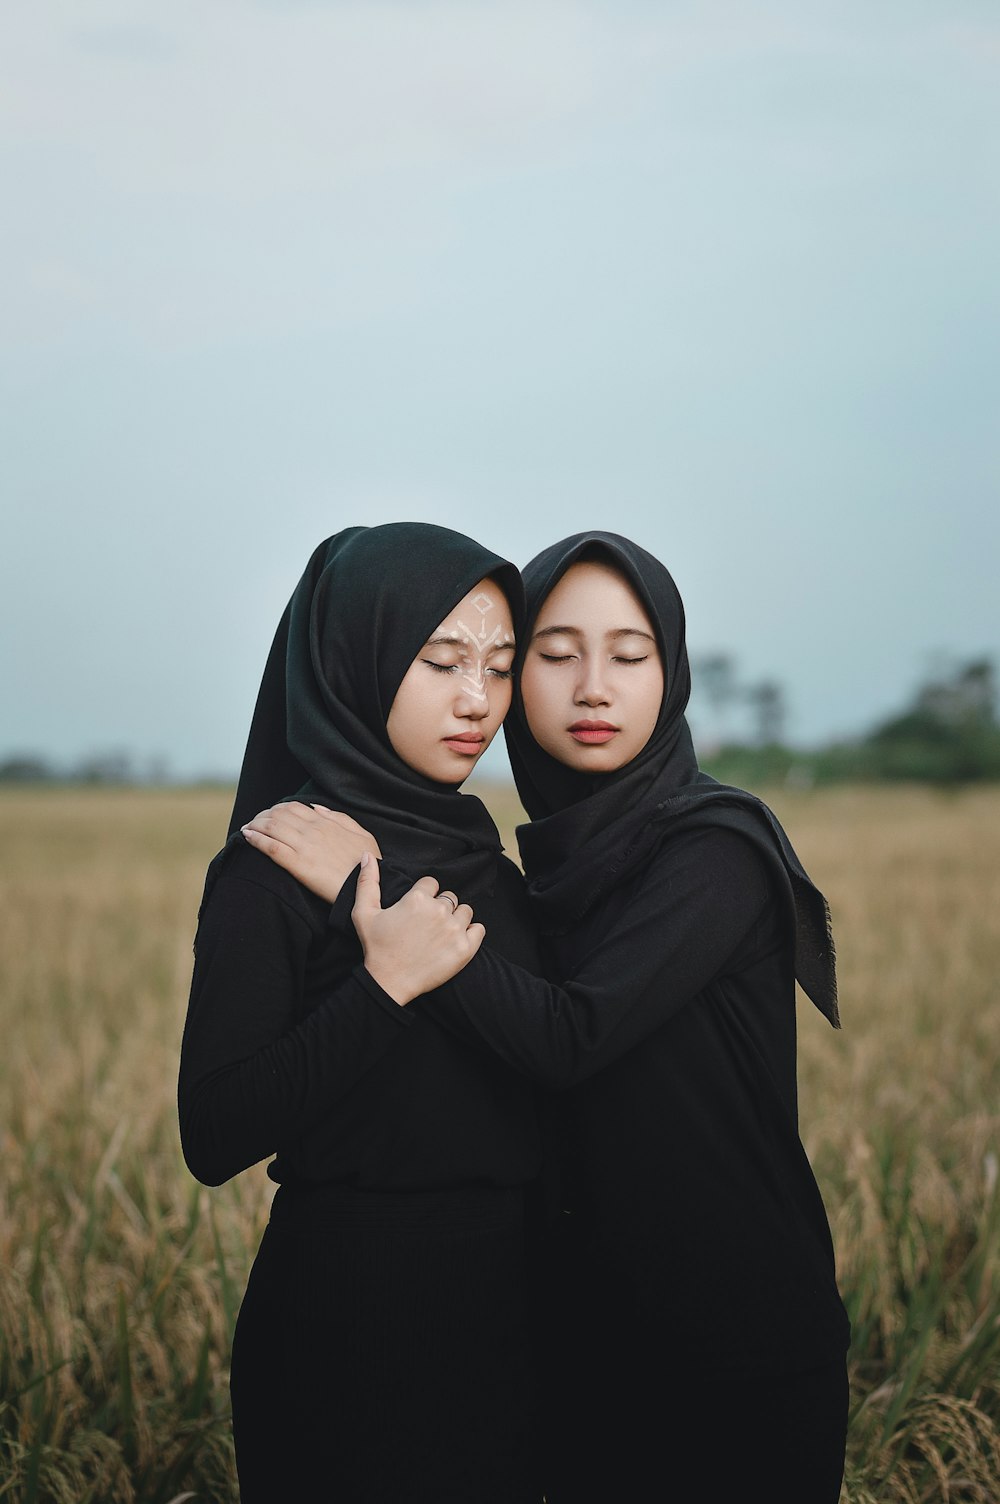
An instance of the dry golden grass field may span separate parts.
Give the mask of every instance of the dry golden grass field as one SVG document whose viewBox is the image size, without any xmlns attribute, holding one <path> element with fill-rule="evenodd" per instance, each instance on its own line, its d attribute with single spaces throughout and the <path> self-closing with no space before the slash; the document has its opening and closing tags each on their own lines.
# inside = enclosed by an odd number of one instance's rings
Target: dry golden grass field
<svg viewBox="0 0 1000 1504">
<path fill-rule="evenodd" d="M 219 843 L 230 801 L 219 791 L 5 791 L 0 797 L 3 897 L 0 906 L 0 1144 L 0 1499 L 10 1504 L 38 1501 L 228 1501 L 235 1498 L 227 1415 L 226 1352 L 244 1280 L 267 1210 L 269 1185 L 260 1168 L 211 1193 L 193 1184 L 180 1159 L 174 1108 L 176 1062 L 190 972 L 192 934 L 205 866 Z M 836 1035 L 809 1006 L 801 1007 L 800 1076 L 803 1133 L 831 1212 L 843 1291 L 854 1323 L 853 1411 L 844 1502 L 1000 1500 L 1000 995 L 1000 790 L 839 789 L 773 798 L 804 859 L 830 897 L 838 939 L 844 1031 Z M 513 850 L 511 796 L 498 795 L 493 806 Z"/>
</svg>

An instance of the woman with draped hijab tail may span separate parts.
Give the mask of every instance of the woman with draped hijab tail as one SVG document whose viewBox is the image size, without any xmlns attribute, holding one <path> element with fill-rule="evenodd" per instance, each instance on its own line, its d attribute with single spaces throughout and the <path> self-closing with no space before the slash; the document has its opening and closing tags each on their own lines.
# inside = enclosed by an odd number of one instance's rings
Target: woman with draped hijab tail
<svg viewBox="0 0 1000 1504">
<path fill-rule="evenodd" d="M 480 801 L 458 788 L 498 728 L 510 701 L 514 632 L 523 620 L 522 584 L 514 567 L 470 539 L 441 527 L 404 523 L 342 531 L 316 549 L 281 620 L 263 676 L 226 845 L 208 868 L 178 1083 L 181 1138 L 191 1172 L 213 1186 L 273 1154 L 268 1173 L 279 1185 L 237 1322 L 232 1355 L 233 1425 L 243 1504 L 334 1500 L 342 1504 L 525 1504 L 538 1500 L 535 1391 L 524 1307 L 523 1190 L 540 1167 L 534 1088 L 481 1047 L 474 1050 L 410 1003 L 468 962 L 488 929 L 495 951 L 520 967 L 538 968 L 520 872 L 503 855 L 496 828 Z M 331 907 L 249 843 L 240 830 L 254 812 L 276 800 L 299 828 L 335 826 L 358 873 Z M 376 855 L 392 858 L 402 901 L 382 911 Z"/>
<path fill-rule="evenodd" d="M 546 1497 L 550 1504 L 598 1504 L 634 1498 L 724 1504 L 760 1496 L 771 1504 L 834 1504 L 839 1495 L 846 1432 L 848 1320 L 835 1283 L 834 1254 L 824 1206 L 797 1131 L 795 981 L 835 1027 L 840 1026 L 829 912 L 773 813 L 750 793 L 720 785 L 699 770 L 685 718 L 690 682 L 682 602 L 665 566 L 637 545 L 613 533 L 578 534 L 544 551 L 523 571 L 529 608 L 518 695 L 505 729 L 518 790 L 531 821 L 517 830 L 533 915 L 541 931 L 547 982 L 526 975 L 485 944 L 469 965 L 419 1006 L 466 1038 L 480 1036 L 505 1061 L 561 1093 L 550 1157 L 558 1168 L 545 1288 Z M 330 891 L 336 891 L 336 831 L 325 831 Z"/>
<path fill-rule="evenodd" d="M 567 539 L 540 554 L 524 572 L 529 617 L 518 707 L 506 730 L 519 794 L 532 822 L 517 833 L 550 974 L 591 986 L 611 975 L 636 1004 L 610 1039 L 617 1058 L 597 1071 L 599 1051 L 575 1073 L 584 1082 L 564 1097 L 561 1209 L 553 1241 L 551 1341 L 560 1411 L 550 1504 L 607 1498 L 609 1485 L 660 1476 L 663 1497 L 730 1502 L 759 1496 L 774 1504 L 837 1504 L 842 1477 L 847 1415 L 847 1318 L 836 1286 L 832 1243 L 824 1206 L 798 1134 L 794 978 L 833 1026 L 840 1027 L 829 910 L 771 810 L 743 790 L 721 786 L 699 770 L 685 716 L 690 687 L 683 604 L 668 570 L 642 548 L 614 534 L 588 533 Z M 582 1426 L 599 1436 L 591 1457 L 574 1443 Z"/>
</svg>

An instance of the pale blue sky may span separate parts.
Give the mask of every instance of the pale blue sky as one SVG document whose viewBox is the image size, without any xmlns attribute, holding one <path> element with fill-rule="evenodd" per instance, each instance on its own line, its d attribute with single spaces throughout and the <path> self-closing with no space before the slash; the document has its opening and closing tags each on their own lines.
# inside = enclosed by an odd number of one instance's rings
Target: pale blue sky
<svg viewBox="0 0 1000 1504">
<path fill-rule="evenodd" d="M 1000 352 L 1000 20 L 992 3 L 862 3 L 418 0 L 272 4 L 217 0 L 35 0 L 0 19 L 0 289 L 0 463 L 6 522 L 0 569 L 0 753 L 32 749 L 62 760 L 109 745 L 166 755 L 178 773 L 236 769 L 273 625 L 314 544 L 342 526 L 414 517 L 462 528 L 521 563 L 554 539 L 591 525 L 627 532 L 665 559 L 686 600 L 692 650 L 731 650 L 745 678 L 784 682 L 792 737 L 801 743 L 859 730 L 906 699 L 934 653 L 1000 655 L 997 599 Z"/>
</svg>

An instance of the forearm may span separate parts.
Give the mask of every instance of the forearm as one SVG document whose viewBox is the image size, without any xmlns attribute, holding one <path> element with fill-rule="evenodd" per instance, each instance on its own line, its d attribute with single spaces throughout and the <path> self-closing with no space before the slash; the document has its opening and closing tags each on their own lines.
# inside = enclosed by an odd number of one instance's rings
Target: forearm
<svg viewBox="0 0 1000 1504">
<path fill-rule="evenodd" d="M 314 1126 L 330 1109 L 397 1040 L 413 1019 L 390 1001 L 360 967 L 299 1024 L 241 1059 L 207 1068 L 186 1045 L 182 1055 L 178 1097 L 181 1140 L 186 1164 L 198 1180 L 215 1186 L 270 1155 Z"/>
<path fill-rule="evenodd" d="M 343 968 L 332 970 L 330 990 L 319 1004 L 304 1014 L 307 964 L 315 942 L 315 927 L 263 886 L 231 877 L 219 880 L 202 914 L 180 1064 L 178 1100 L 182 1148 L 192 1174 L 207 1183 L 218 1184 L 285 1145 L 313 1126 L 397 1040 L 413 1020 L 384 996 L 359 965 L 352 970 L 353 944 L 345 946 Z"/>
<path fill-rule="evenodd" d="M 456 977 L 418 1004 L 465 1043 L 489 1049 L 521 1074 L 544 1088 L 560 1091 L 578 1085 L 632 1049 L 695 996 L 698 984 L 677 978 L 639 988 L 570 981 L 561 986 L 528 973 L 484 946 L 472 963 Z"/>
<path fill-rule="evenodd" d="M 647 872 L 598 943 L 581 927 L 580 946 L 585 950 L 575 974 L 560 984 L 540 979 L 484 947 L 467 968 L 419 1005 L 463 1039 L 489 1048 L 517 1070 L 550 1089 L 566 1089 L 582 1082 L 639 1044 L 725 972 L 729 959 L 754 927 L 771 898 L 765 874 L 752 850 L 736 836 L 729 836 L 716 850 L 680 847 Z"/>
</svg>

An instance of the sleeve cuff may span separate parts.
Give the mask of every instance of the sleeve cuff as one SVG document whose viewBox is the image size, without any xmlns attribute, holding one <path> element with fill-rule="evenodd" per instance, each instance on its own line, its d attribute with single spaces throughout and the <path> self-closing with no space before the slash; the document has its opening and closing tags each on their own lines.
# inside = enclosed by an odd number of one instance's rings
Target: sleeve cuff
<svg viewBox="0 0 1000 1504">
<path fill-rule="evenodd" d="M 385 991 L 370 974 L 362 964 L 355 968 L 353 975 L 364 989 L 385 1011 L 390 1012 L 398 1022 L 409 1026 L 414 1022 L 415 1014 L 411 1015 L 408 1007 L 400 1004 Z"/>
<path fill-rule="evenodd" d="M 330 907 L 327 920 L 328 926 L 347 932 L 353 931 L 352 912 L 356 896 L 356 888 L 361 866 L 357 866 L 346 878 L 336 899 Z"/>
</svg>

